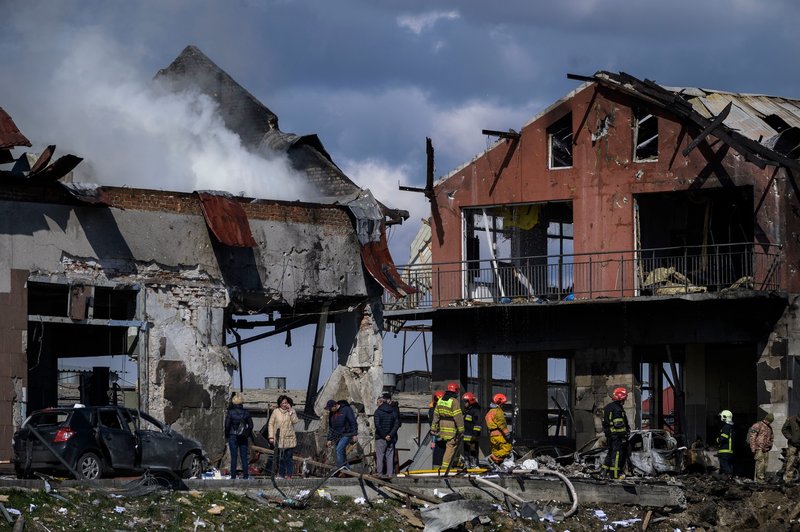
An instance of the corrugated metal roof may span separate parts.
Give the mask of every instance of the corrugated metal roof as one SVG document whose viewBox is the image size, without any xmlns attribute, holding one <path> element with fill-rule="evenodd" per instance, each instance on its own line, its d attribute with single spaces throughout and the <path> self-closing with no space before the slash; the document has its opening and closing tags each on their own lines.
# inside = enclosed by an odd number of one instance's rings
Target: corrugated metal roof
<svg viewBox="0 0 800 532">
<path fill-rule="evenodd" d="M 241 204 L 225 193 L 209 191 L 196 192 L 201 201 L 201 207 L 207 224 L 216 238 L 223 244 L 234 247 L 256 247 L 257 244 L 252 235 L 247 217 Z"/>
<path fill-rule="evenodd" d="M 782 121 L 789 127 L 800 127 L 800 100 L 777 96 L 732 92 L 690 87 L 668 87 L 663 87 L 685 98 L 699 114 L 706 118 L 711 119 L 722 111 L 728 103 L 732 103 L 731 111 L 723 123 L 746 137 L 763 144 L 770 138 L 780 134 L 770 122 L 774 123 Z"/>
</svg>

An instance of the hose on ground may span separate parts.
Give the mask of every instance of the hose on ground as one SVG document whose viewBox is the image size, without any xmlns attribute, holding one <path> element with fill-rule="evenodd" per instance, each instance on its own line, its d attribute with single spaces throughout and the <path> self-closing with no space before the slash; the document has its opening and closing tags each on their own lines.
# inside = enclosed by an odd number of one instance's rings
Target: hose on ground
<svg viewBox="0 0 800 532">
<path fill-rule="evenodd" d="M 573 485 L 566 476 L 559 472 L 547 469 L 529 470 L 524 470 L 518 469 L 511 472 L 514 473 L 532 473 L 551 474 L 556 476 L 563 481 L 567 488 L 572 502 L 571 508 L 565 514 L 565 518 L 572 516 L 577 511 L 578 505 L 578 500 L 576 492 Z M 510 497 L 520 503 L 524 504 L 529 502 L 512 492 L 482 477 L 477 476 L 473 478 L 479 482 L 493 488 Z"/>
</svg>

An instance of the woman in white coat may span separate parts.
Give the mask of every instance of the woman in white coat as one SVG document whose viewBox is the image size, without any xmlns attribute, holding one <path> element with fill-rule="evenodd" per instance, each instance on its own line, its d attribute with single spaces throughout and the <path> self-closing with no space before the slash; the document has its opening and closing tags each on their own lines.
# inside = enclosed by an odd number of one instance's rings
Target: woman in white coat
<svg viewBox="0 0 800 532">
<path fill-rule="evenodd" d="M 294 470 L 293 459 L 293 451 L 297 444 L 297 440 L 294 426 L 298 421 L 298 417 L 293 407 L 293 402 L 291 398 L 285 395 L 280 395 L 277 401 L 278 407 L 273 412 L 268 423 L 268 441 L 274 448 L 273 460 L 278 460 L 278 478 L 291 478 Z"/>
</svg>

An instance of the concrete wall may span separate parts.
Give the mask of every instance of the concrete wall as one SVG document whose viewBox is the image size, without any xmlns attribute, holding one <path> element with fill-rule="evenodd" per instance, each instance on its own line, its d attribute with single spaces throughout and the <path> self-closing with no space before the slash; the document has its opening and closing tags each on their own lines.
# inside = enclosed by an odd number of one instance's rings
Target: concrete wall
<svg viewBox="0 0 800 532">
<path fill-rule="evenodd" d="M 104 189 L 105 196 L 115 207 L 81 206 L 49 189 L 34 195 L 28 187 L 17 191 L 10 186 L 0 194 L 0 300 L 8 304 L 0 325 L 0 355 L 15 362 L 5 366 L 13 375 L 0 375 L 0 435 L 13 430 L 12 405 L 26 376 L 24 369 L 27 314 L 24 284 L 29 276 L 52 283 L 139 288 L 135 319 L 149 324 L 141 328 L 138 349 L 142 407 L 188 435 L 200 439 L 211 454 L 222 450 L 222 423 L 235 363 L 225 345 L 225 314 L 235 298 L 239 305 L 256 300 L 264 307 L 273 304 L 284 306 L 335 298 L 366 298 L 367 290 L 357 242 L 348 214 L 342 208 L 294 203 L 268 202 L 243 203 L 258 248 L 248 250 L 250 259 L 242 262 L 242 250 L 221 246 L 211 239 L 197 199 L 190 194 L 124 189 Z"/>
</svg>

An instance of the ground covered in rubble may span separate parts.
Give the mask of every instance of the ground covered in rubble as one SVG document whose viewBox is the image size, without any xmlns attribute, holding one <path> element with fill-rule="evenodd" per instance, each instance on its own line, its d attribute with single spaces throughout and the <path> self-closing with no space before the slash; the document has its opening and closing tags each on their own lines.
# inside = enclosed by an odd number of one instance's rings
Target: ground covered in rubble
<svg viewBox="0 0 800 532">
<path fill-rule="evenodd" d="M 260 488 L 193 491 L 161 489 L 129 491 L 124 495 L 109 490 L 86 488 L 58 488 L 43 482 L 42 489 L 0 488 L 0 526 L 7 529 L 52 531 L 59 530 L 232 530 L 385 531 L 403 531 L 420 530 L 424 527 L 424 507 L 399 499 L 332 497 L 323 489 L 308 495 L 303 507 L 291 499 L 282 502 Z M 641 530 L 646 521 L 648 530 L 660 531 L 691 530 L 800 530 L 800 486 L 785 488 L 776 484 L 760 487 L 748 481 L 698 475 L 679 477 L 685 488 L 688 508 L 642 508 L 634 506 L 581 504 L 574 515 L 560 522 L 540 521 L 526 519 L 502 504 L 494 504 L 490 512 L 461 524 L 460 530 L 489 531 L 551 530 L 556 531 Z M 541 508 L 556 508 L 548 501 L 536 501 Z"/>
</svg>

